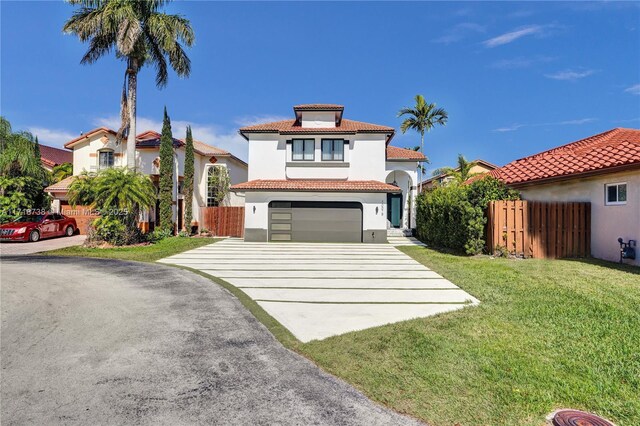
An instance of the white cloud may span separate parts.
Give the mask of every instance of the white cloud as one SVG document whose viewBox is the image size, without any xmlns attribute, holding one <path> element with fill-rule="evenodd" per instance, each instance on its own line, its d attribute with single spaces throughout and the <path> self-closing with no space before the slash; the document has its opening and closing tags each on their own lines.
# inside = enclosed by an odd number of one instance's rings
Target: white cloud
<svg viewBox="0 0 640 426">
<path fill-rule="evenodd" d="M 504 59 L 493 62 L 490 66 L 491 68 L 500 69 L 509 69 L 526 68 L 538 63 L 542 63 L 549 62 L 554 60 L 554 58 L 547 56 L 538 56 L 529 58 L 525 57 L 519 57 L 508 59 Z"/>
<path fill-rule="evenodd" d="M 485 27 L 481 25 L 473 23 L 467 22 L 465 23 L 461 23 L 456 25 L 448 31 L 442 36 L 431 41 L 435 43 L 450 44 L 459 41 L 463 39 L 469 35 L 473 33 L 481 33 L 485 32 Z"/>
<path fill-rule="evenodd" d="M 191 125 L 193 138 L 207 144 L 212 145 L 230 152 L 237 157 L 246 161 L 248 154 L 248 145 L 245 139 L 237 133 L 237 129 L 225 129 L 215 125 L 198 123 L 184 120 L 173 120 L 172 118 L 171 123 L 173 137 L 183 139 L 186 133 L 186 126 Z M 148 130 L 152 130 L 161 132 L 163 122 L 145 117 L 138 117 L 136 125 L 138 134 Z M 110 116 L 95 119 L 94 124 L 98 126 L 104 126 L 114 129 L 118 129 L 120 125 L 120 120 L 119 116 Z"/>
<path fill-rule="evenodd" d="M 637 85 L 634 85 L 625 89 L 624 91 L 627 93 L 629 93 L 635 95 L 640 95 L 640 84 L 635 84 Z"/>
<path fill-rule="evenodd" d="M 491 48 L 510 43 L 516 40 L 526 36 L 534 35 L 538 35 L 543 33 L 544 27 L 539 25 L 529 25 L 515 30 L 484 41 L 483 43 L 486 47 Z"/>
<path fill-rule="evenodd" d="M 552 126 L 575 125 L 579 125 L 597 121 L 597 118 L 581 118 L 583 119 L 564 120 L 566 121 L 544 123 L 530 124 L 514 124 L 509 126 L 493 129 L 493 132 L 506 132 L 515 131 L 525 127 L 539 127 Z"/>
<path fill-rule="evenodd" d="M 575 81 L 584 78 L 593 74 L 597 71 L 593 70 L 585 70 L 579 71 L 569 70 L 560 71 L 552 74 L 545 74 L 545 77 L 557 80 L 566 81 Z"/>
<path fill-rule="evenodd" d="M 65 130 L 56 129 L 52 129 L 41 127 L 33 126 L 26 129 L 34 135 L 38 137 L 39 142 L 45 145 L 49 145 L 58 147 L 62 147 L 65 143 L 80 135 L 78 134 L 74 134 L 70 132 Z"/>
</svg>

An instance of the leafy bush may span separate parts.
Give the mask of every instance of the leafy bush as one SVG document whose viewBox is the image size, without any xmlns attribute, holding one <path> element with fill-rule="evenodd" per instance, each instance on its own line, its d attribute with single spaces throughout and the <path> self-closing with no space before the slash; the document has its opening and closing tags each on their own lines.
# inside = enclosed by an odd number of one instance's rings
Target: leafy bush
<svg viewBox="0 0 640 426">
<path fill-rule="evenodd" d="M 518 193 L 506 187 L 503 183 L 492 177 L 487 177 L 476 181 L 469 185 L 453 184 L 436 188 L 418 195 L 416 202 L 417 212 L 417 235 L 419 239 L 433 245 L 471 254 L 478 254 L 485 248 L 485 226 L 486 222 L 485 211 L 489 201 L 504 199 L 519 199 Z"/>
<path fill-rule="evenodd" d="M 149 233 L 147 237 L 149 242 L 157 242 L 170 237 L 174 235 L 170 229 L 160 228 L 156 228 L 153 232 Z"/>
<path fill-rule="evenodd" d="M 191 236 L 190 232 L 186 231 L 180 231 L 178 234 L 179 237 L 189 237 Z"/>
<path fill-rule="evenodd" d="M 95 231 L 95 236 L 100 239 L 109 243 L 117 246 L 125 244 L 125 238 L 126 226 L 117 217 L 111 216 L 101 216 L 95 220 L 92 225 Z"/>
</svg>

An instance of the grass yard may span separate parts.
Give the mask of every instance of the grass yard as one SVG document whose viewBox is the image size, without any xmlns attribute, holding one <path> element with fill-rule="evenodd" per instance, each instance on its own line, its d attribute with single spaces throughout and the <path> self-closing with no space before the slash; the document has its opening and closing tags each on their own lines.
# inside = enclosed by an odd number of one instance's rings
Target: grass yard
<svg viewBox="0 0 640 426">
<path fill-rule="evenodd" d="M 108 258 L 133 261 L 152 262 L 165 257 L 213 243 L 220 240 L 213 238 L 194 238 L 170 237 L 150 245 L 143 246 L 104 248 L 89 248 L 77 246 L 44 252 L 43 255 L 70 256 Z"/>
<path fill-rule="evenodd" d="M 422 419 L 434 426 L 450 425 L 544 425 L 545 415 L 557 408 L 569 407 L 588 410 L 609 418 L 621 426 L 640 426 L 640 268 L 626 267 L 604 262 L 569 260 L 515 260 L 457 256 L 417 247 L 405 247 L 403 251 L 444 276 L 481 300 L 481 305 L 434 317 L 409 321 L 347 334 L 306 344 L 300 344 L 295 348 L 332 373 L 348 381 L 372 398 L 396 410 Z"/>
</svg>

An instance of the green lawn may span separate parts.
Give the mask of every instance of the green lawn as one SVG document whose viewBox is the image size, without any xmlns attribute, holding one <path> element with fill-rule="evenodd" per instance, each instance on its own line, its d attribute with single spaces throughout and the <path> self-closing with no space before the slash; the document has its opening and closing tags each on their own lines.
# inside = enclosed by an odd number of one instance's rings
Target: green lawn
<svg viewBox="0 0 640 426">
<path fill-rule="evenodd" d="M 295 348 L 332 373 L 348 381 L 372 398 L 398 411 L 418 417 L 434 425 L 542 425 L 546 414 L 557 408 L 568 407 L 588 410 L 610 418 L 620 426 L 640 426 L 640 268 L 626 267 L 604 262 L 569 260 L 515 260 L 457 256 L 417 247 L 405 247 L 403 251 L 444 276 L 481 300 L 481 305 L 434 317 L 409 321 L 347 334 L 308 344 L 298 344 Z"/>
<path fill-rule="evenodd" d="M 148 262 L 153 262 L 159 259 L 216 242 L 219 240 L 212 238 L 193 238 L 173 237 L 165 239 L 153 244 L 144 246 L 105 248 L 89 248 L 76 246 L 41 253 L 45 255 L 110 258 L 124 260 Z"/>
</svg>

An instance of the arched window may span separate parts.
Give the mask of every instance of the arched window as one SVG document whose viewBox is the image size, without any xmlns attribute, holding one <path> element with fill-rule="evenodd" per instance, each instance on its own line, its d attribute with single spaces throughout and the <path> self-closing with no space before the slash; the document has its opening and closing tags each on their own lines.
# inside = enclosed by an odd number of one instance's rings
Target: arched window
<svg viewBox="0 0 640 426">
<path fill-rule="evenodd" d="M 110 149 L 103 149 L 98 152 L 98 170 L 114 167 L 114 151 Z"/>
</svg>

